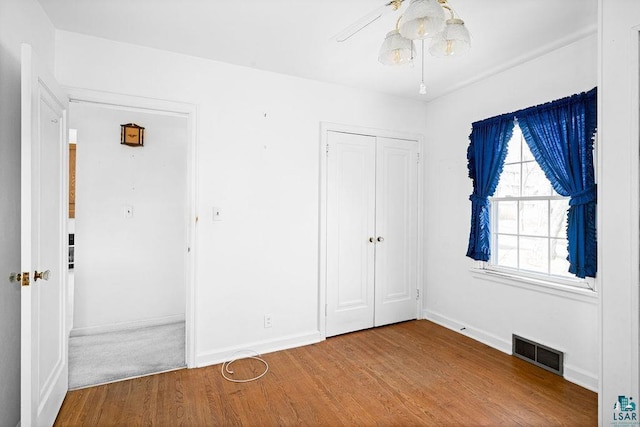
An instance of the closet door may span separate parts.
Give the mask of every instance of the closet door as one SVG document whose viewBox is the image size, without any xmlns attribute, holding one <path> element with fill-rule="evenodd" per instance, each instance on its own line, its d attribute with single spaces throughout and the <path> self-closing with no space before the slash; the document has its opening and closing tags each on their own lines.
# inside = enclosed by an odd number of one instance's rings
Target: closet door
<svg viewBox="0 0 640 427">
<path fill-rule="evenodd" d="M 327 280 L 326 335 L 331 336 L 362 329 L 373 327 L 374 323 L 374 253 L 375 243 L 369 240 L 375 236 L 375 137 L 329 131 L 328 135 L 327 172 L 327 255 Z"/>
<path fill-rule="evenodd" d="M 376 234 L 375 274 L 375 326 L 379 326 L 417 318 L 417 188 L 418 154 L 416 141 L 401 140 L 386 138 L 377 138 L 376 161 Z"/>
</svg>

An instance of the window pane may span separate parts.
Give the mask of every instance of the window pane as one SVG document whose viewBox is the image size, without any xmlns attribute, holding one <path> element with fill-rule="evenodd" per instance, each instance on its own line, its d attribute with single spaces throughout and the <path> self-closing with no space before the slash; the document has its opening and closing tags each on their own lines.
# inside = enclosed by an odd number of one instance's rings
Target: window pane
<svg viewBox="0 0 640 427">
<path fill-rule="evenodd" d="M 517 252 L 517 237 L 513 236 L 499 235 L 497 237 L 497 250 L 495 250 L 493 255 L 494 259 L 494 264 L 504 267 L 516 268 L 518 267 Z"/>
<path fill-rule="evenodd" d="M 567 239 L 550 239 L 550 263 L 550 274 L 571 277 L 573 276 L 568 272 L 569 268 L 569 263 L 567 260 L 568 253 L 567 246 Z"/>
<path fill-rule="evenodd" d="M 569 207 L 569 203 L 568 199 L 564 199 L 560 200 L 550 200 L 550 237 L 561 238 L 566 240 L 567 234 L 566 232 L 567 228 L 567 212 Z"/>
<path fill-rule="evenodd" d="M 540 167 L 534 160 L 533 162 L 527 162 L 522 164 L 522 196 L 546 196 L 551 194 L 552 189 L 549 181 Z"/>
<path fill-rule="evenodd" d="M 495 266 L 547 275 L 572 277 L 568 272 L 566 227 L 567 223 L 568 198 L 557 200 L 550 200 L 559 196 L 554 190 L 534 158 L 526 142 L 523 138 L 520 128 L 516 125 L 508 147 L 507 156 L 497 189 L 491 201 L 491 229 L 493 245 L 491 263 Z"/>
<path fill-rule="evenodd" d="M 506 164 L 518 162 L 521 162 L 521 146 L 522 142 L 520 129 L 518 126 L 514 126 L 513 133 L 512 137 L 508 144 L 508 148 L 507 155 L 505 162 Z"/>
<path fill-rule="evenodd" d="M 517 234 L 518 230 L 517 206 L 518 202 L 516 201 L 500 201 L 493 204 L 497 212 L 496 218 L 498 219 L 498 223 L 494 227 L 496 233 L 502 233 Z"/>
<path fill-rule="evenodd" d="M 544 273 L 548 272 L 548 238 L 520 237 L 520 263 L 519 268 L 525 270 Z"/>
<path fill-rule="evenodd" d="M 511 165 L 505 165 L 502 173 L 500 177 L 498 186 L 495 195 L 497 197 L 505 197 L 507 196 L 516 197 L 520 195 L 520 164 L 515 164 Z"/>
<path fill-rule="evenodd" d="M 520 233 L 522 234 L 536 236 L 548 236 L 548 200 L 538 200 L 530 201 L 520 201 Z"/>
<path fill-rule="evenodd" d="M 528 161 L 535 160 L 533 154 L 532 154 L 528 145 L 524 139 L 523 137 L 522 140 L 522 161 Z"/>
</svg>

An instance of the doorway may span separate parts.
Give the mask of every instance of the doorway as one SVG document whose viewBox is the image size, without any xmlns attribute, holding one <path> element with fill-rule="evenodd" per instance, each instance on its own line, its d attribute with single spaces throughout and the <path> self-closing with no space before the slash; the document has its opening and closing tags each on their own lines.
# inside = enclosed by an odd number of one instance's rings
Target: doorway
<svg viewBox="0 0 640 427">
<path fill-rule="evenodd" d="M 190 220 L 191 214 L 190 181 L 190 121 L 185 114 L 119 105 L 90 102 L 72 102 L 70 106 L 70 128 L 76 129 L 75 219 L 70 220 L 69 229 L 73 231 L 73 268 L 70 272 L 72 325 L 69 344 L 70 388 L 76 388 L 184 367 L 189 364 L 187 353 L 187 321 L 190 268 Z M 142 145 L 136 146 L 120 144 L 122 124 L 134 123 L 145 128 Z"/>
</svg>

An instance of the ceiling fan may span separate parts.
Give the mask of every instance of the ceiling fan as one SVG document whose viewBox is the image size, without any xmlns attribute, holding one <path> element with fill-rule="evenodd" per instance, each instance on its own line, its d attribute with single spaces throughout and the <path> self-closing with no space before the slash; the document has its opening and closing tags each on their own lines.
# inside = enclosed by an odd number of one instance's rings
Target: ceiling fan
<svg viewBox="0 0 640 427">
<path fill-rule="evenodd" d="M 412 64 L 415 57 L 415 50 L 414 41 L 420 40 L 422 53 L 422 80 L 419 93 L 426 94 L 426 87 L 424 83 L 424 72 L 425 40 L 430 42 L 428 51 L 431 55 L 439 57 L 449 57 L 458 56 L 467 52 L 470 47 L 470 36 L 462 19 L 457 18 L 446 0 L 410 0 L 409 6 L 403 12 L 397 20 L 395 29 L 387 33 L 379 52 L 378 61 L 385 65 L 395 65 Z M 339 43 L 345 42 L 358 33 L 385 15 L 400 9 L 405 0 L 391 0 L 383 5 L 359 19 L 338 33 L 334 38 Z"/>
<path fill-rule="evenodd" d="M 393 11 L 397 11 L 405 0 L 391 0 L 391 1 L 381 6 L 362 17 L 345 28 L 333 37 L 337 42 L 344 42 L 385 15 Z"/>
</svg>

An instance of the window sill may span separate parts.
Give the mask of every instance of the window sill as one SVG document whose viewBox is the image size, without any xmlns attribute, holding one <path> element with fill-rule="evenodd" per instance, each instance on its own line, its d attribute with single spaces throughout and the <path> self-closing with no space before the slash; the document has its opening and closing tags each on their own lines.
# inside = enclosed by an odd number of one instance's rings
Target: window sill
<svg viewBox="0 0 640 427">
<path fill-rule="evenodd" d="M 470 269 L 471 274 L 476 278 L 493 282 L 557 296 L 576 300 L 592 304 L 598 304 L 598 293 L 594 290 L 556 283 L 551 281 L 522 276 L 501 271 L 476 267 Z"/>
</svg>

